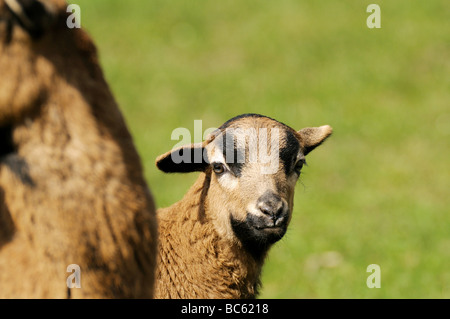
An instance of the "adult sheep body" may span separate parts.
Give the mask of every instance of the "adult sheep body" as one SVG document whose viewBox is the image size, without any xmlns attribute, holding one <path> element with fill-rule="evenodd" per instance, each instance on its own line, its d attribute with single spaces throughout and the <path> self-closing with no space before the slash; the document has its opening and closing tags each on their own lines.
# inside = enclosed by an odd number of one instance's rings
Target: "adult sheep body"
<svg viewBox="0 0 450 319">
<path fill-rule="evenodd" d="M 69 29 L 66 24 L 67 17 L 65 0 L 0 0 L 0 298 L 148 298 L 153 296 L 157 233 L 154 203 L 143 176 L 141 162 L 123 118 L 104 78 L 93 42 L 82 29 Z M 79 265 L 81 272 L 81 289 L 69 288 L 67 282 L 72 264 Z"/>
<path fill-rule="evenodd" d="M 273 119 L 255 114 L 246 114 L 229 120 L 202 143 L 194 144 L 171 150 L 157 158 L 157 167 L 165 172 L 186 172 L 201 171 L 200 175 L 195 183 L 180 201 L 167 208 L 159 209 L 157 213 L 159 226 L 159 248 L 155 298 L 253 298 L 257 296 L 260 283 L 260 276 L 265 257 L 270 247 L 284 235 L 291 218 L 293 203 L 294 188 L 307 154 L 324 141 L 333 132 L 329 126 L 307 128 L 297 131 Z M 271 161 L 261 161 L 261 153 L 254 154 L 265 144 Z"/>
</svg>

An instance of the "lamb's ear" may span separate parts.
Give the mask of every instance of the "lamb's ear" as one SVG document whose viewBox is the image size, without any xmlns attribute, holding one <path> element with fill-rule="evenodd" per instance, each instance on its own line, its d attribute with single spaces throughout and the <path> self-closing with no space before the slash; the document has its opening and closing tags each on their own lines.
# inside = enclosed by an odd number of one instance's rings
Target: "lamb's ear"
<svg viewBox="0 0 450 319">
<path fill-rule="evenodd" d="M 303 152 L 305 156 L 315 148 L 320 145 L 323 141 L 332 134 L 332 128 L 328 125 L 317 127 L 312 127 L 304 128 L 297 132 L 300 136 L 300 142 L 303 148 Z"/>
<path fill-rule="evenodd" d="M 204 171 L 209 165 L 205 159 L 204 152 L 206 143 L 204 141 L 203 143 L 199 143 L 187 145 L 173 149 L 166 153 L 159 156 L 156 160 L 156 166 L 162 171 L 168 173 L 185 173 L 197 171 Z"/>
<path fill-rule="evenodd" d="M 56 19 L 56 8 L 49 4 L 39 0 L 4 0 L 7 6 L 16 18 L 19 24 L 34 38 L 38 38 L 43 35 L 46 29 L 52 25 Z"/>
</svg>

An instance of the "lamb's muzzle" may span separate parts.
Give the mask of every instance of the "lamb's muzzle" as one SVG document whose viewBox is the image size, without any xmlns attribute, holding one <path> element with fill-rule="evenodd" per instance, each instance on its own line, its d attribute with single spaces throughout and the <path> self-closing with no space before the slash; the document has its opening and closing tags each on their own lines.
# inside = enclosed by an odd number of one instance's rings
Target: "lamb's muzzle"
<svg viewBox="0 0 450 319">
<path fill-rule="evenodd" d="M 257 208 L 265 215 L 269 218 L 267 225 L 267 227 L 272 227 L 279 226 L 283 222 L 284 218 L 288 212 L 287 209 L 287 203 L 281 197 L 274 193 L 270 191 L 266 191 L 257 201 Z"/>
</svg>

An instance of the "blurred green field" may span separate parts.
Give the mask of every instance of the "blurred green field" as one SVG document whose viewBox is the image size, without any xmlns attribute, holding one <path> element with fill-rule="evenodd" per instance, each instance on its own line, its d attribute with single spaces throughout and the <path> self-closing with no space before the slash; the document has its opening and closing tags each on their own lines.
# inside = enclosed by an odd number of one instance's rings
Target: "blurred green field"
<svg viewBox="0 0 450 319">
<path fill-rule="evenodd" d="M 170 138 L 172 130 L 178 127 L 193 129 L 194 119 L 203 119 L 203 128 L 216 127 L 237 114 L 252 112 L 273 117 L 295 128 L 331 124 L 335 134 L 323 145 L 308 156 L 308 162 L 296 191 L 294 215 L 287 235 L 272 248 L 263 272 L 261 298 L 450 298 L 450 202 L 449 198 L 450 74 L 450 2 L 446 0 L 377 1 L 381 8 L 381 29 L 368 29 L 366 8 L 370 1 L 231 0 L 221 1 L 154 0 L 150 1 L 78 0 L 81 10 L 81 24 L 93 37 L 98 47 L 105 74 L 122 109 L 144 163 L 146 176 L 159 207 L 167 206 L 181 198 L 198 174 L 164 175 L 155 168 L 154 159 L 178 143 Z M 369 289 L 366 284 L 368 264 L 378 264 L 381 268 L 381 288 Z"/>
</svg>

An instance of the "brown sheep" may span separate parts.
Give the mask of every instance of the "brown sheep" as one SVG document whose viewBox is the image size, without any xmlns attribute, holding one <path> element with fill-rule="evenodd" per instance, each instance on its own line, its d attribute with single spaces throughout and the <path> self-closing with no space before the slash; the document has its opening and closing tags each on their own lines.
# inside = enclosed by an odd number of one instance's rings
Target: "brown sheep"
<svg viewBox="0 0 450 319">
<path fill-rule="evenodd" d="M 144 179 L 141 162 L 123 118 L 102 73 L 95 46 L 83 29 L 70 29 L 66 26 L 67 4 L 61 0 L 0 0 L 0 298 L 149 298 L 153 296 L 156 255 L 157 231 L 154 202 Z M 67 287 L 71 273 L 66 271 L 70 264 L 79 265 L 81 272 L 81 289 Z"/>
<path fill-rule="evenodd" d="M 297 131 L 273 119 L 255 114 L 246 114 L 229 120 L 202 143 L 194 144 L 175 149 L 158 157 L 156 164 L 163 172 L 186 172 L 201 171 L 200 176 L 182 200 L 169 207 L 158 210 L 159 236 L 159 248 L 155 298 L 253 298 L 257 296 L 260 283 L 260 276 L 265 257 L 271 245 L 283 237 L 291 218 L 294 190 L 307 154 L 324 141 L 333 132 L 330 126 L 307 128 Z M 265 144 L 272 161 L 265 161 L 255 153 L 257 148 Z"/>
</svg>

